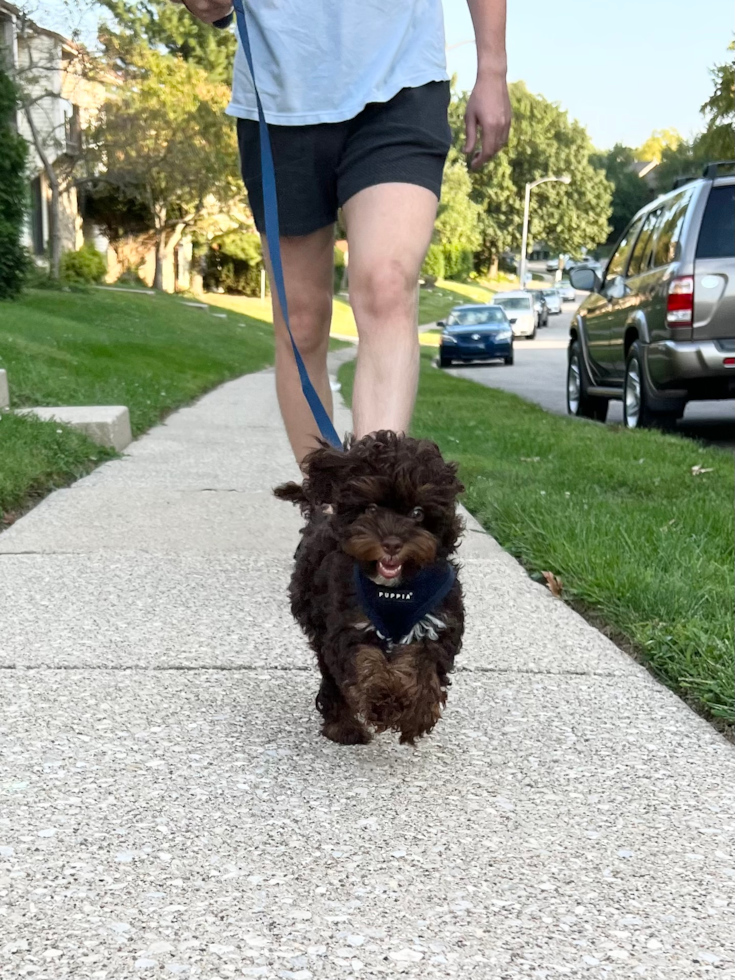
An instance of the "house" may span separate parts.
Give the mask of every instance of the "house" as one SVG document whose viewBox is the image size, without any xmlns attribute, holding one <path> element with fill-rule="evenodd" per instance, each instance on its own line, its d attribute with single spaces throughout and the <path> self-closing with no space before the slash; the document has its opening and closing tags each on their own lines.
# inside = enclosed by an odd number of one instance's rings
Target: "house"
<svg viewBox="0 0 735 980">
<path fill-rule="evenodd" d="M 94 123 L 97 112 L 121 80 L 115 73 L 92 65 L 92 59 L 84 47 L 33 21 L 15 4 L 0 0 L 0 61 L 21 88 L 23 104 L 17 113 L 16 128 L 29 145 L 28 171 L 30 208 L 24 243 L 39 265 L 47 265 L 53 250 L 53 238 L 58 238 L 58 253 L 78 250 L 88 240 L 108 258 L 108 282 L 112 282 L 125 272 L 134 271 L 149 285 L 153 284 L 155 264 L 155 243 L 152 233 L 133 234 L 111 244 L 98 227 L 85 217 L 84 182 L 79 182 L 84 134 Z M 186 290 L 192 287 L 192 239 L 186 235 L 164 263 L 163 286 L 166 291 Z M 55 182 L 58 189 L 58 209 L 54 208 L 52 186 Z M 54 237 L 55 213 L 58 217 L 58 235 Z M 211 211 L 219 210 L 212 201 Z"/>
<path fill-rule="evenodd" d="M 657 175 L 654 170 L 658 167 L 658 161 L 654 160 L 646 161 L 641 161 L 637 160 L 632 162 L 629 169 L 645 182 L 653 192 L 656 188 L 656 183 Z"/>
<path fill-rule="evenodd" d="M 73 171 L 82 149 L 82 132 L 90 123 L 105 97 L 105 81 L 91 78 L 85 70 L 86 53 L 84 49 L 57 33 L 35 23 L 13 4 L 0 0 L 0 39 L 5 65 L 23 91 L 25 104 L 18 112 L 17 129 L 29 145 L 29 167 L 31 208 L 26 235 L 26 245 L 39 262 L 44 262 L 49 253 L 54 218 L 51 203 L 51 167 L 57 178 L 59 189 L 59 234 L 61 251 L 76 250 L 83 244 L 84 235 Z"/>
</svg>

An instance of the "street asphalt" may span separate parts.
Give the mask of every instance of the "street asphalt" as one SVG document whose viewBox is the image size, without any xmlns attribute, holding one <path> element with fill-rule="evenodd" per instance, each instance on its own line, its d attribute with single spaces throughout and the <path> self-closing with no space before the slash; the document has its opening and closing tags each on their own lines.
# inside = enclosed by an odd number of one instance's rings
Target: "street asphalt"
<svg viewBox="0 0 735 980">
<path fill-rule="evenodd" d="M 500 362 L 456 366 L 449 370 L 459 376 L 468 378 L 482 384 L 511 392 L 539 404 L 548 411 L 566 415 L 566 391 L 567 351 L 570 321 L 578 304 L 566 303 L 561 314 L 549 317 L 549 326 L 538 331 L 534 341 L 516 340 L 515 345 L 514 366 L 507 366 Z M 677 427 L 680 434 L 727 448 L 735 448 L 735 408 L 732 400 L 692 402 L 687 405 L 684 417 Z M 622 424 L 622 401 L 611 401 L 607 420 L 611 424 Z"/>
<path fill-rule="evenodd" d="M 271 371 L 225 384 L 133 444 L 127 456 L 49 498 L 0 536 L 0 978 L 129 980 L 140 977 L 330 980 L 342 978 L 501 980 L 735 978 L 735 753 L 732 746 L 626 655 L 537 583 L 470 519 L 463 552 L 469 628 L 445 716 L 433 735 L 413 750 L 384 735 L 366 747 L 339 747 L 320 738 L 313 701 L 318 682 L 312 658 L 289 614 L 285 590 L 300 520 L 269 493 L 275 482 L 297 476 L 279 420 Z M 338 409 L 338 429 L 349 429 L 348 412 Z"/>
</svg>

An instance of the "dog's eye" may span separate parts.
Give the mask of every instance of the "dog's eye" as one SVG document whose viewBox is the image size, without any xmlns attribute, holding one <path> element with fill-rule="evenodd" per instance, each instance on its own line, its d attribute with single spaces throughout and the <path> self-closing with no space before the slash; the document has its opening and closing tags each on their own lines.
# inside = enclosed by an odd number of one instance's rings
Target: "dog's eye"
<svg viewBox="0 0 735 980">
<path fill-rule="evenodd" d="M 418 522 L 422 521 L 424 516 L 424 512 L 423 508 L 419 507 L 415 507 L 410 513 L 409 517 L 414 520 Z"/>
<path fill-rule="evenodd" d="M 366 508 L 366 513 L 370 514 L 374 514 L 378 512 L 378 507 L 376 503 L 370 503 Z"/>
</svg>

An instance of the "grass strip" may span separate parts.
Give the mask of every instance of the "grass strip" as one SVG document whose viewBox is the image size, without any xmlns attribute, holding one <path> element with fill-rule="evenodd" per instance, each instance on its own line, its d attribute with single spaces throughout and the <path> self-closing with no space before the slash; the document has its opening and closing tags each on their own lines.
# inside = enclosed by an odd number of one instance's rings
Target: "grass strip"
<svg viewBox="0 0 735 980">
<path fill-rule="evenodd" d="M 661 680 L 709 717 L 731 725 L 735 720 L 735 689 L 733 657 L 733 495 L 735 491 L 735 469 L 731 454 L 675 436 L 653 431 L 632 431 L 553 415 L 518 397 L 436 371 L 427 352 L 422 355 L 421 382 L 412 433 L 435 440 L 446 456 L 460 462 L 467 508 L 500 543 L 532 573 L 552 571 L 564 581 L 564 597 L 636 652 Z M 351 398 L 354 363 L 340 369 L 344 395 Z"/>
<path fill-rule="evenodd" d="M 139 435 L 167 414 L 224 381 L 271 365 L 274 354 L 272 326 L 236 314 L 219 315 L 184 305 L 180 298 L 95 289 L 82 292 L 30 291 L 16 301 L 0 303 L 0 367 L 8 372 L 12 407 L 68 405 L 127 405 L 134 435 Z M 74 430 L 53 422 L 45 423 L 4 413 L 0 422 L 0 528 L 4 513 L 6 524 L 48 492 L 72 481 L 115 454 L 101 449 Z"/>
</svg>

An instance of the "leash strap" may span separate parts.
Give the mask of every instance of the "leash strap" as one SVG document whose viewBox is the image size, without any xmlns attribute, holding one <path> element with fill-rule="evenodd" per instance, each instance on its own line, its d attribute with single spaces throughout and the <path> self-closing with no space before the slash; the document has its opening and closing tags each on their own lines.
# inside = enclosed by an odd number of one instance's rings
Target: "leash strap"
<svg viewBox="0 0 735 980">
<path fill-rule="evenodd" d="M 332 422 L 311 381 L 291 329 L 288 310 L 280 245 L 279 219 L 275 172 L 270 138 L 263 108 L 257 85 L 244 7 L 242 0 L 233 0 L 233 4 L 240 38 L 253 82 L 258 111 L 261 158 L 261 167 L 266 237 L 274 281 L 280 306 L 289 335 L 299 375 L 302 390 L 323 439 L 337 449 L 342 449 L 342 443 Z"/>
</svg>

